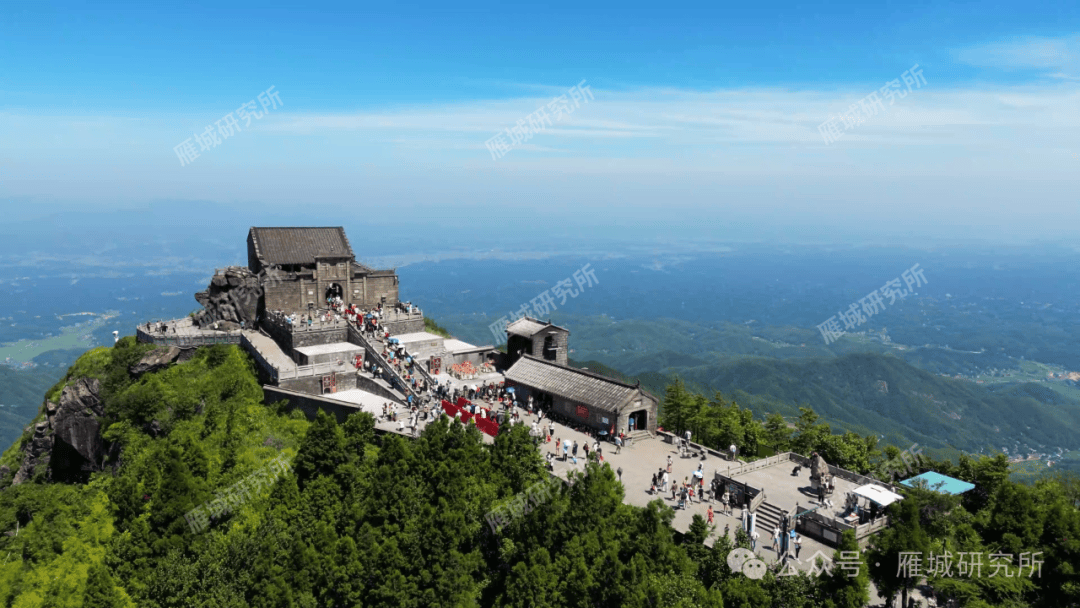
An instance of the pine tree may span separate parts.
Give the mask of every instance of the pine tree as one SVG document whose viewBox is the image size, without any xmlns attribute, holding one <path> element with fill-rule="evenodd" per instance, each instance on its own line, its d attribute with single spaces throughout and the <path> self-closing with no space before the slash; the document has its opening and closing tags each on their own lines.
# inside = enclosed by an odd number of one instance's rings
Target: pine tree
<svg viewBox="0 0 1080 608">
<path fill-rule="evenodd" d="M 346 450 L 344 433 L 334 418 L 320 411 L 308 430 L 298 450 L 294 465 L 299 484 L 302 489 L 305 483 L 319 476 L 333 475 L 341 464 L 347 462 L 349 458 Z"/>
<path fill-rule="evenodd" d="M 852 530 L 845 530 L 832 559 L 834 566 L 832 571 L 822 581 L 825 593 L 831 606 L 837 608 L 864 608 L 869 601 L 869 571 Z"/>
</svg>

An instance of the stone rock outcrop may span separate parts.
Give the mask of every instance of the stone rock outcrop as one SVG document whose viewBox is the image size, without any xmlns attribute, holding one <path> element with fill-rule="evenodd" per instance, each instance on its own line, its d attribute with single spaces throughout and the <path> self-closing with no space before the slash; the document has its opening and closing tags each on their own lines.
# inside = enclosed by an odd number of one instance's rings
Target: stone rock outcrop
<svg viewBox="0 0 1080 608">
<path fill-rule="evenodd" d="M 100 382 L 96 379 L 81 378 L 63 389 L 59 405 L 54 416 L 47 423 L 52 427 L 53 435 L 52 453 L 49 466 L 51 479 L 59 481 L 84 481 L 92 471 L 100 471 L 105 449 L 101 433 L 101 419 L 104 414 L 104 406 L 100 398 Z"/>
<path fill-rule="evenodd" d="M 104 441 L 101 437 L 101 419 L 104 414 L 104 406 L 100 397 L 101 383 L 96 379 L 80 378 L 64 388 L 58 403 L 46 402 L 46 419 L 34 425 L 32 438 L 24 447 L 23 460 L 12 481 L 15 486 L 31 479 L 40 472 L 46 471 L 48 481 L 85 482 L 91 472 L 100 471 L 105 451 Z"/>
<path fill-rule="evenodd" d="M 143 425 L 143 431 L 153 438 L 164 436 L 164 432 L 158 420 L 154 420 L 150 422 Z"/>
<path fill-rule="evenodd" d="M 205 308 L 194 316 L 195 324 L 201 329 L 213 329 L 214 322 L 229 322 L 238 325 L 243 320 L 249 328 L 254 325 L 263 293 L 261 277 L 252 273 L 248 268 L 233 266 L 220 271 L 213 277 L 207 290 L 195 294 L 195 299 Z M 228 330 L 219 323 L 219 329 Z"/>
<path fill-rule="evenodd" d="M 24 448 L 24 452 L 22 464 L 16 472 L 12 484 L 16 485 L 31 479 L 37 472 L 49 466 L 51 453 L 53 446 L 53 438 L 47 420 L 35 424 L 33 438 Z"/>
<path fill-rule="evenodd" d="M 180 348 L 174 346 L 166 348 L 158 348 L 149 352 L 140 359 L 140 361 L 129 367 L 129 373 L 136 378 L 146 373 L 160 370 L 165 368 L 178 360 L 182 352 Z"/>
</svg>

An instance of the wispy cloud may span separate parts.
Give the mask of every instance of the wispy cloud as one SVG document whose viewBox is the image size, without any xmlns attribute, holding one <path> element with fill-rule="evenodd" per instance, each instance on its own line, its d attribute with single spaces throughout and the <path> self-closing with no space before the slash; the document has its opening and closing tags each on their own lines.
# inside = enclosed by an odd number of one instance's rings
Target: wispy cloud
<svg viewBox="0 0 1080 608">
<path fill-rule="evenodd" d="M 101 117 L 0 114 L 0 158 L 14 158 L 0 187 L 0 202 L 63 197 L 69 200 L 110 202 L 159 198 L 304 206 L 312 201 L 351 205 L 358 199 L 406 207 L 424 215 L 506 212 L 537 214 L 594 212 L 659 213 L 672 207 L 724 209 L 726 220 L 748 209 L 785 209 L 781 216 L 793 222 L 871 222 L 872 209 L 902 209 L 908 225 L 923 223 L 959 227 L 1014 218 L 1062 217 L 1058 210 L 1073 207 L 1080 136 L 1080 86 L 1064 78 L 1025 84 L 953 85 L 929 64 L 922 66 L 928 83 L 827 147 L 817 127 L 911 66 L 902 64 L 883 73 L 880 81 L 839 88 L 744 88 L 709 91 L 650 88 L 614 91 L 592 86 L 596 97 L 504 158 L 493 162 L 484 142 L 551 99 L 541 88 L 520 98 L 422 106 L 388 106 L 376 111 L 341 113 L 291 111 L 274 113 L 189 166 L 181 167 L 171 148 L 207 119 L 199 116 Z M 1060 71 L 1064 67 L 1042 62 L 1041 69 Z"/>
<path fill-rule="evenodd" d="M 957 54 L 959 61 L 970 65 L 1008 70 L 1039 70 L 1049 77 L 1068 80 L 1080 80 L 1080 36 L 1058 38 L 1034 37 L 1018 38 L 961 49 Z"/>
</svg>

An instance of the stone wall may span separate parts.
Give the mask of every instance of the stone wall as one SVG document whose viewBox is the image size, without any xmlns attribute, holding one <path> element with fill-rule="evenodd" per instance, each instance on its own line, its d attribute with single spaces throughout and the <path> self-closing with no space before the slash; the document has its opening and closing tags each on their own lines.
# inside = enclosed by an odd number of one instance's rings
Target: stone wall
<svg viewBox="0 0 1080 608">
<path fill-rule="evenodd" d="M 315 419 L 319 411 L 323 411 L 335 416 L 339 423 L 344 423 L 347 417 L 352 414 L 361 411 L 360 407 L 324 398 L 317 395 L 304 394 L 291 390 L 267 385 L 263 387 L 264 403 L 272 403 L 285 400 L 289 403 L 289 411 L 300 409 L 310 421 Z"/>
<path fill-rule="evenodd" d="M 386 388 L 373 379 L 362 375 L 354 374 L 357 388 L 397 403 L 401 403 L 401 398 L 392 393 Z"/>
<path fill-rule="evenodd" d="M 306 302 L 314 302 L 317 308 L 322 299 L 317 292 L 317 286 L 310 273 L 306 274 L 289 274 L 282 280 L 267 281 L 264 285 L 264 296 L 265 310 L 273 311 L 280 310 L 291 312 L 306 311 L 308 307 Z M 308 291 L 312 292 L 309 296 Z"/>
<path fill-rule="evenodd" d="M 475 366 L 478 366 L 490 360 L 488 355 L 495 349 L 477 349 L 453 353 L 449 353 L 443 356 L 443 366 L 446 367 L 453 364 L 460 364 L 467 361 Z"/>
<path fill-rule="evenodd" d="M 310 328 L 305 321 L 301 322 L 299 318 L 296 324 L 287 323 L 280 315 L 267 315 L 261 320 L 260 327 L 287 352 L 291 352 L 295 348 L 299 348 L 339 342 L 346 342 L 347 323 L 344 319 L 322 323 L 317 320 Z"/>
<path fill-rule="evenodd" d="M 397 321 L 389 321 L 381 324 L 391 332 L 391 336 L 410 333 L 416 333 L 425 331 L 424 324 L 424 318 L 420 318 Z"/>
<path fill-rule="evenodd" d="M 353 295 L 353 301 L 358 303 L 365 308 L 373 307 L 381 301 L 385 302 L 384 306 L 391 307 L 399 301 L 399 281 L 395 271 L 377 271 L 363 279 L 354 280 L 353 288 L 354 292 L 359 291 Z M 364 294 L 366 288 L 366 298 Z"/>
<path fill-rule="evenodd" d="M 317 279 L 314 272 L 289 273 L 279 280 L 264 281 L 264 310 L 280 310 L 290 312 L 300 312 L 308 310 L 308 304 L 313 303 L 316 309 L 325 308 L 326 291 L 330 285 L 336 283 L 342 287 L 344 300 L 348 303 L 354 303 L 365 309 L 370 309 L 383 300 L 388 308 L 398 303 L 399 279 L 393 271 L 378 271 L 370 275 L 356 275 L 346 278 L 325 269 L 326 276 L 319 275 Z"/>
<path fill-rule="evenodd" d="M 552 348 L 555 354 L 555 362 L 561 365 L 567 365 L 568 353 L 568 334 L 564 331 L 552 328 L 550 328 L 539 332 L 532 337 L 532 355 L 540 359 L 551 360 L 548 356 L 545 356 L 545 342 L 548 337 L 552 337 Z"/>
<path fill-rule="evenodd" d="M 294 351 L 296 361 L 298 365 L 305 366 L 328 363 L 332 363 L 338 361 L 345 361 L 348 365 L 352 365 L 358 356 L 363 360 L 365 349 L 359 346 L 349 351 L 336 352 L 332 353 L 325 353 L 308 356 L 298 351 Z"/>
<path fill-rule="evenodd" d="M 324 375 L 311 376 L 292 379 L 281 380 L 279 384 L 280 388 L 303 393 L 318 395 L 322 393 L 322 379 Z M 344 372 L 337 372 L 337 390 L 340 391 L 348 390 L 357 388 L 357 376 L 350 365 Z"/>
<path fill-rule="evenodd" d="M 320 330 L 302 330 L 293 334 L 293 344 L 294 348 L 334 343 L 347 342 L 347 332 L 346 323 L 343 319 L 337 327 Z"/>
<path fill-rule="evenodd" d="M 553 395 L 553 410 L 567 417 L 576 422 L 585 424 L 599 430 L 609 430 L 612 425 L 617 423 L 618 416 L 614 413 L 576 402 L 572 402 L 558 396 Z M 579 415 L 578 406 L 586 407 L 588 415 L 584 418 Z"/>
<path fill-rule="evenodd" d="M 643 394 L 634 398 L 627 404 L 622 406 L 619 412 L 612 412 L 578 402 L 570 401 L 556 395 L 552 395 L 552 411 L 579 423 L 585 424 L 596 429 L 610 430 L 613 425 L 616 433 L 629 431 L 629 416 L 634 413 L 643 409 L 648 412 L 648 423 L 646 428 L 641 428 L 636 430 L 646 430 L 653 434 L 657 433 L 657 402 Z M 529 387 L 520 385 L 509 381 L 507 385 L 516 387 L 519 402 L 526 401 L 530 393 L 537 397 L 541 393 Z M 578 405 L 585 407 L 588 411 L 586 417 L 579 416 Z M 635 405 L 640 399 L 641 405 Z"/>
</svg>

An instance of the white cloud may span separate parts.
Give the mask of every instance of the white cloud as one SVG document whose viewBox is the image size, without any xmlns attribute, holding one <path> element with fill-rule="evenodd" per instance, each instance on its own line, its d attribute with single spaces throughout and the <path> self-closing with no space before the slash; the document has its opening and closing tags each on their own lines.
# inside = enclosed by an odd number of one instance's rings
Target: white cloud
<svg viewBox="0 0 1080 608">
<path fill-rule="evenodd" d="M 1080 65 L 1080 36 L 1055 38 L 1041 37 L 1025 37 L 971 47 L 958 51 L 957 57 L 960 62 L 975 66 L 1014 70 L 1030 69 L 1045 71 L 1048 77 L 1069 80 L 1077 80 L 1080 75 L 1077 70 Z"/>
<path fill-rule="evenodd" d="M 500 213 L 633 213 L 674 209 L 722 209 L 729 223 L 755 212 L 794 222 L 867 222 L 872 208 L 880 215 L 897 209 L 907 222 L 951 226 L 1029 218 L 1034 226 L 1074 204 L 1080 135 L 1080 85 L 1061 79 L 1023 85 L 950 86 L 929 67 L 923 67 L 927 83 L 827 147 L 817 126 L 873 91 L 875 83 L 836 90 L 761 88 L 700 92 L 662 88 L 615 91 L 593 88 L 596 99 L 495 162 L 483 142 L 549 101 L 551 97 L 388 108 L 368 113 L 273 113 L 182 168 L 172 150 L 207 116 L 178 116 L 149 118 L 60 116 L 0 113 L 0 158 L 12 158 L 0 187 L 0 204 L 23 205 L 56 198 L 105 204 L 158 199 L 255 202 L 271 205 L 393 205 L 432 217 Z M 881 82 L 897 76 L 904 66 L 882 75 Z"/>
</svg>

